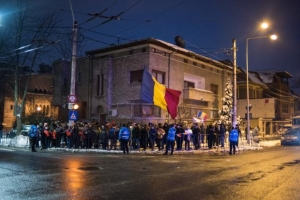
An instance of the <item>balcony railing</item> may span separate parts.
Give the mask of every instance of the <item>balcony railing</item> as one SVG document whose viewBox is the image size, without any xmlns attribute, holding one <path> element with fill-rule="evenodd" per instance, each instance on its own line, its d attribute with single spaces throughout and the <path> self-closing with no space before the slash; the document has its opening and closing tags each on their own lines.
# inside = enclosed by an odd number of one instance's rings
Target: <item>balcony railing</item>
<svg viewBox="0 0 300 200">
<path fill-rule="evenodd" d="M 190 99 L 204 101 L 208 102 L 212 102 L 214 98 L 214 96 L 213 92 L 206 90 L 199 89 L 193 88 L 186 88 L 184 89 L 183 90 L 183 99 Z"/>
</svg>

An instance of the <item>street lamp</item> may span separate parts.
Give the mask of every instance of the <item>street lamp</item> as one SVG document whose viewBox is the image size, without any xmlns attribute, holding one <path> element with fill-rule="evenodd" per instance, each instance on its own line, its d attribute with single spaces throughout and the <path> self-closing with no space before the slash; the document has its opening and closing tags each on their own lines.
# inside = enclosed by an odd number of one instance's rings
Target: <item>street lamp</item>
<svg viewBox="0 0 300 200">
<path fill-rule="evenodd" d="M 38 113 L 39 112 L 41 111 L 41 107 L 39 105 L 37 108 Z"/>
<path fill-rule="evenodd" d="M 266 35 L 268 36 L 251 37 L 247 38 L 246 43 L 246 81 L 247 99 L 247 103 L 246 107 L 247 111 L 247 142 L 249 145 L 250 141 L 250 118 L 249 114 L 250 106 L 251 106 L 249 100 L 249 80 L 248 75 L 249 77 L 248 62 L 248 44 L 249 40 L 255 39 L 270 38 L 272 40 L 276 40 L 277 38 L 277 36 L 275 35 Z"/>
</svg>

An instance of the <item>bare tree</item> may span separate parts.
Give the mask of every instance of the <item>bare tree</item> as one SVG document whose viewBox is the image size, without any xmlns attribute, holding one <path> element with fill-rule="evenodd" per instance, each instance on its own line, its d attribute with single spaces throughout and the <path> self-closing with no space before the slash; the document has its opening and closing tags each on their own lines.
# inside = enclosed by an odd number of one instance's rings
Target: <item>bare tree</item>
<svg viewBox="0 0 300 200">
<path fill-rule="evenodd" d="M 58 21 L 56 16 L 54 13 L 50 14 L 46 14 L 43 16 L 36 16 L 36 11 L 31 8 L 31 1 L 18 0 L 17 4 L 11 4 L 16 8 L 17 12 L 12 15 L 11 26 L 6 28 L 5 33 L 1 36 L 5 42 L 4 46 L 2 50 L 1 62 L 10 63 L 7 65 L 12 66 L 11 70 L 13 73 L 13 80 L 11 83 L 14 102 L 14 114 L 17 118 L 17 127 L 18 133 L 20 133 L 24 108 L 30 76 L 33 71 L 34 67 L 38 61 L 47 51 L 49 45 L 54 44 L 48 40 L 55 33 L 54 28 Z M 27 74 L 27 78 L 25 81 L 19 77 L 23 74 Z"/>
</svg>

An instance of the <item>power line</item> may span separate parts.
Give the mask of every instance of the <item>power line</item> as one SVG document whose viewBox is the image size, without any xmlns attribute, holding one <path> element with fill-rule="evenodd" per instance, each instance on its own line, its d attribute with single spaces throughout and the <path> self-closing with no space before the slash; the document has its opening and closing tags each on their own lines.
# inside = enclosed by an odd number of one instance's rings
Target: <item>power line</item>
<svg viewBox="0 0 300 200">
<path fill-rule="evenodd" d="M 101 23 L 100 24 L 90 28 L 88 29 L 92 29 L 104 24 L 114 19 L 119 20 L 121 19 L 118 17 L 122 15 L 131 9 L 140 2 L 142 1 L 140 0 L 138 0 L 138 1 L 128 8 L 122 12 L 115 16 L 111 16 L 108 18 L 109 19 Z"/>
<path fill-rule="evenodd" d="M 146 20 L 140 23 L 128 28 L 123 30 L 120 32 L 119 33 L 119 34 L 127 31 L 143 24 L 146 23 L 150 22 L 159 17 L 167 13 L 177 7 L 184 3 L 186 0 L 183 1 L 178 4 L 177 4 L 164 12 L 154 17 L 149 20 Z"/>
</svg>

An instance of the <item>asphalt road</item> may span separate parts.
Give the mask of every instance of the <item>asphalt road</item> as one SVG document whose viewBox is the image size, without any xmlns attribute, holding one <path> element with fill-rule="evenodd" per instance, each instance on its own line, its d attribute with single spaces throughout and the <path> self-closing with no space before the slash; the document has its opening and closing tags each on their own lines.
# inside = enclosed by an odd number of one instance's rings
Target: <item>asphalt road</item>
<svg viewBox="0 0 300 200">
<path fill-rule="evenodd" d="M 291 200 L 300 199 L 299 171 L 300 167 L 300 148 L 296 146 L 278 146 L 261 150 L 247 151 L 232 155 L 222 153 L 179 155 L 168 156 L 160 155 L 128 154 L 130 155 L 116 154 L 83 153 L 79 152 L 74 153 L 61 151 L 44 150 L 34 153 L 27 149 L 0 147 L 0 175 L 1 179 L 0 199 L 4 200 L 29 199 L 46 200 L 55 199 L 64 200 L 77 199 L 81 200 L 116 199 L 120 200 L 149 199 L 153 200 L 166 199 L 174 200 L 181 199 L 220 199 L 224 200 L 235 199 L 267 199 L 274 200 L 278 199 Z"/>
</svg>

